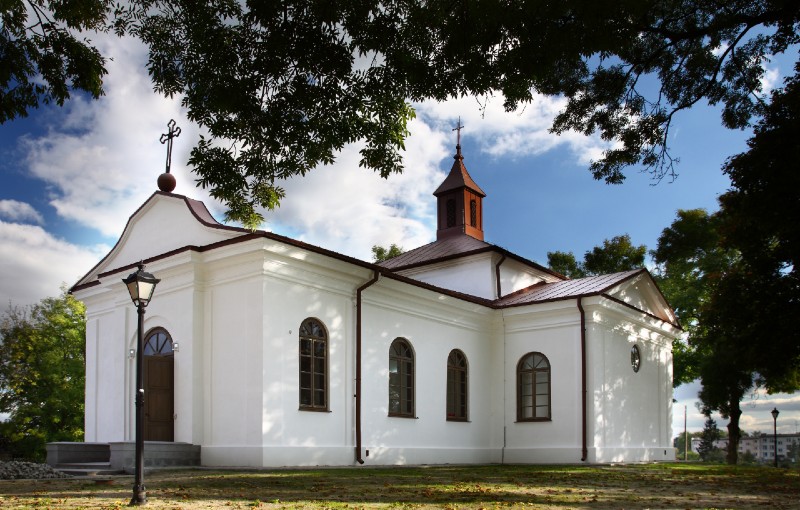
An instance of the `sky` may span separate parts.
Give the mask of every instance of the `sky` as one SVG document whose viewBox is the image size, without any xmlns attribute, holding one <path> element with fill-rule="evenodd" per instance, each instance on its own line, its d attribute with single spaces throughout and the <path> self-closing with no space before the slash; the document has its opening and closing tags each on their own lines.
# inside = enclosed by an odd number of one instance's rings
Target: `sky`
<svg viewBox="0 0 800 510">
<path fill-rule="evenodd" d="M 678 179 L 655 182 L 648 175 L 631 168 L 623 185 L 610 186 L 593 179 L 587 165 L 609 145 L 602 140 L 573 133 L 557 136 L 548 132 L 553 116 L 563 107 L 564 99 L 539 97 L 521 112 L 503 112 L 502 97 L 466 98 L 439 103 L 414 104 L 418 117 L 411 123 L 402 172 L 386 180 L 358 166 L 358 146 L 348 146 L 338 155 L 336 163 L 283 183 L 287 196 L 278 210 L 267 213 L 264 229 L 365 260 L 371 260 L 371 246 L 395 243 L 408 250 L 435 240 L 435 199 L 432 194 L 452 165 L 459 116 L 465 167 L 487 195 L 483 203 L 485 240 L 546 266 L 548 251 L 571 251 L 578 257 L 615 235 L 630 234 L 633 243 L 655 249 L 661 231 L 670 225 L 679 209 L 703 208 L 716 211 L 718 198 L 731 184 L 719 169 L 727 157 L 746 149 L 748 133 L 723 129 L 718 109 L 701 105 L 678 116 L 669 136 L 673 155 L 679 157 Z M 52 105 L 35 111 L 28 117 L 0 125 L 0 314 L 9 306 L 25 306 L 59 293 L 60 286 L 74 284 L 112 248 L 131 214 L 156 190 L 156 177 L 165 170 L 166 148 L 158 140 L 172 118 L 183 131 L 174 142 L 172 172 L 177 178 L 176 192 L 202 201 L 221 222 L 225 209 L 198 186 L 185 162 L 201 131 L 187 120 L 178 98 L 168 99 L 154 94 L 144 66 L 146 51 L 137 41 L 102 35 L 92 38 L 108 57 L 105 96 L 95 101 L 78 96 L 61 108 Z M 783 433 L 800 431 L 800 395 L 752 394 L 744 400 L 741 427 L 748 432 L 772 430 L 771 408 L 779 408 L 778 430 Z M 673 436 L 683 430 L 685 405 L 689 431 L 701 431 L 704 419 L 695 405 L 698 383 L 675 388 Z M 767 74 L 772 83 L 785 70 L 776 62 Z M 720 429 L 727 420 L 717 419 Z"/>
</svg>

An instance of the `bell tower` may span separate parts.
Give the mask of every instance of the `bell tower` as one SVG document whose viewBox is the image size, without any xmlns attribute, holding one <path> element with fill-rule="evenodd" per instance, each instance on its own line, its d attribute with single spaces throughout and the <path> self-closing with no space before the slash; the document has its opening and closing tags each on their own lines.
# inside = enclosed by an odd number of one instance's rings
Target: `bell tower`
<svg viewBox="0 0 800 510">
<path fill-rule="evenodd" d="M 453 130 L 458 130 L 458 141 L 453 165 L 447 177 L 434 193 L 437 198 L 437 240 L 465 234 L 480 240 L 484 239 L 482 211 L 482 200 L 486 195 L 477 184 L 473 181 L 464 165 L 460 142 L 460 118 L 459 126 Z"/>
</svg>

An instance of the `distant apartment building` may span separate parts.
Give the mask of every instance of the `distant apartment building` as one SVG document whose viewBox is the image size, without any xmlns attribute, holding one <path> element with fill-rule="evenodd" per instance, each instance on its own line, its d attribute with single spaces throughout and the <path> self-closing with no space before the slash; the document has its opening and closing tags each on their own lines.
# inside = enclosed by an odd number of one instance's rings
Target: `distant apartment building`
<svg viewBox="0 0 800 510">
<path fill-rule="evenodd" d="M 757 432 L 751 436 L 741 438 L 738 447 L 739 454 L 752 453 L 757 461 L 765 463 L 774 461 L 775 443 L 775 438 L 772 434 L 760 433 Z M 793 434 L 777 434 L 777 453 L 779 461 L 787 459 L 791 454 L 793 463 L 797 461 L 798 451 L 791 451 L 792 444 L 796 447 L 800 446 L 800 434 L 797 433 Z M 715 447 L 721 449 L 727 449 L 729 439 L 725 438 L 715 441 Z M 691 451 L 697 453 L 701 440 L 700 438 L 692 438 L 691 443 Z"/>
</svg>

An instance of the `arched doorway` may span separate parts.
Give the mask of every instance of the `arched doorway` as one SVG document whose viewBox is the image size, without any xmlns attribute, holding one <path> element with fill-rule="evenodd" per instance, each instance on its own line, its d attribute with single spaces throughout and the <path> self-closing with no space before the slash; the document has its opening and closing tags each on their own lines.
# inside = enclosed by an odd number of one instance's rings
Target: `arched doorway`
<svg viewBox="0 0 800 510">
<path fill-rule="evenodd" d="M 147 333 L 145 338 L 144 355 L 144 387 L 145 391 L 144 406 L 144 441 L 174 441 L 174 367 L 173 344 L 171 337 L 164 328 L 155 328 Z"/>
</svg>

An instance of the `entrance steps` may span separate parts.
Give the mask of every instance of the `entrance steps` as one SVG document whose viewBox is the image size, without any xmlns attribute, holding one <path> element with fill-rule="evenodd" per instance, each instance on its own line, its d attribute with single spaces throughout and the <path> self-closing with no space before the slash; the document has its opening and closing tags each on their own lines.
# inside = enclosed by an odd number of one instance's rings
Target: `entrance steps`
<svg viewBox="0 0 800 510">
<path fill-rule="evenodd" d="M 47 444 L 47 464 L 60 471 L 78 476 L 102 476 L 116 474 L 133 473 L 135 469 L 135 442 L 86 443 L 56 442 Z M 144 441 L 144 468 L 188 467 L 200 465 L 200 446 L 187 443 Z"/>
<path fill-rule="evenodd" d="M 120 470 L 116 470 L 112 469 L 110 462 L 87 462 L 85 463 L 64 463 L 54 466 L 54 469 L 61 472 L 72 476 L 87 477 L 94 477 L 125 474 Z"/>
</svg>

